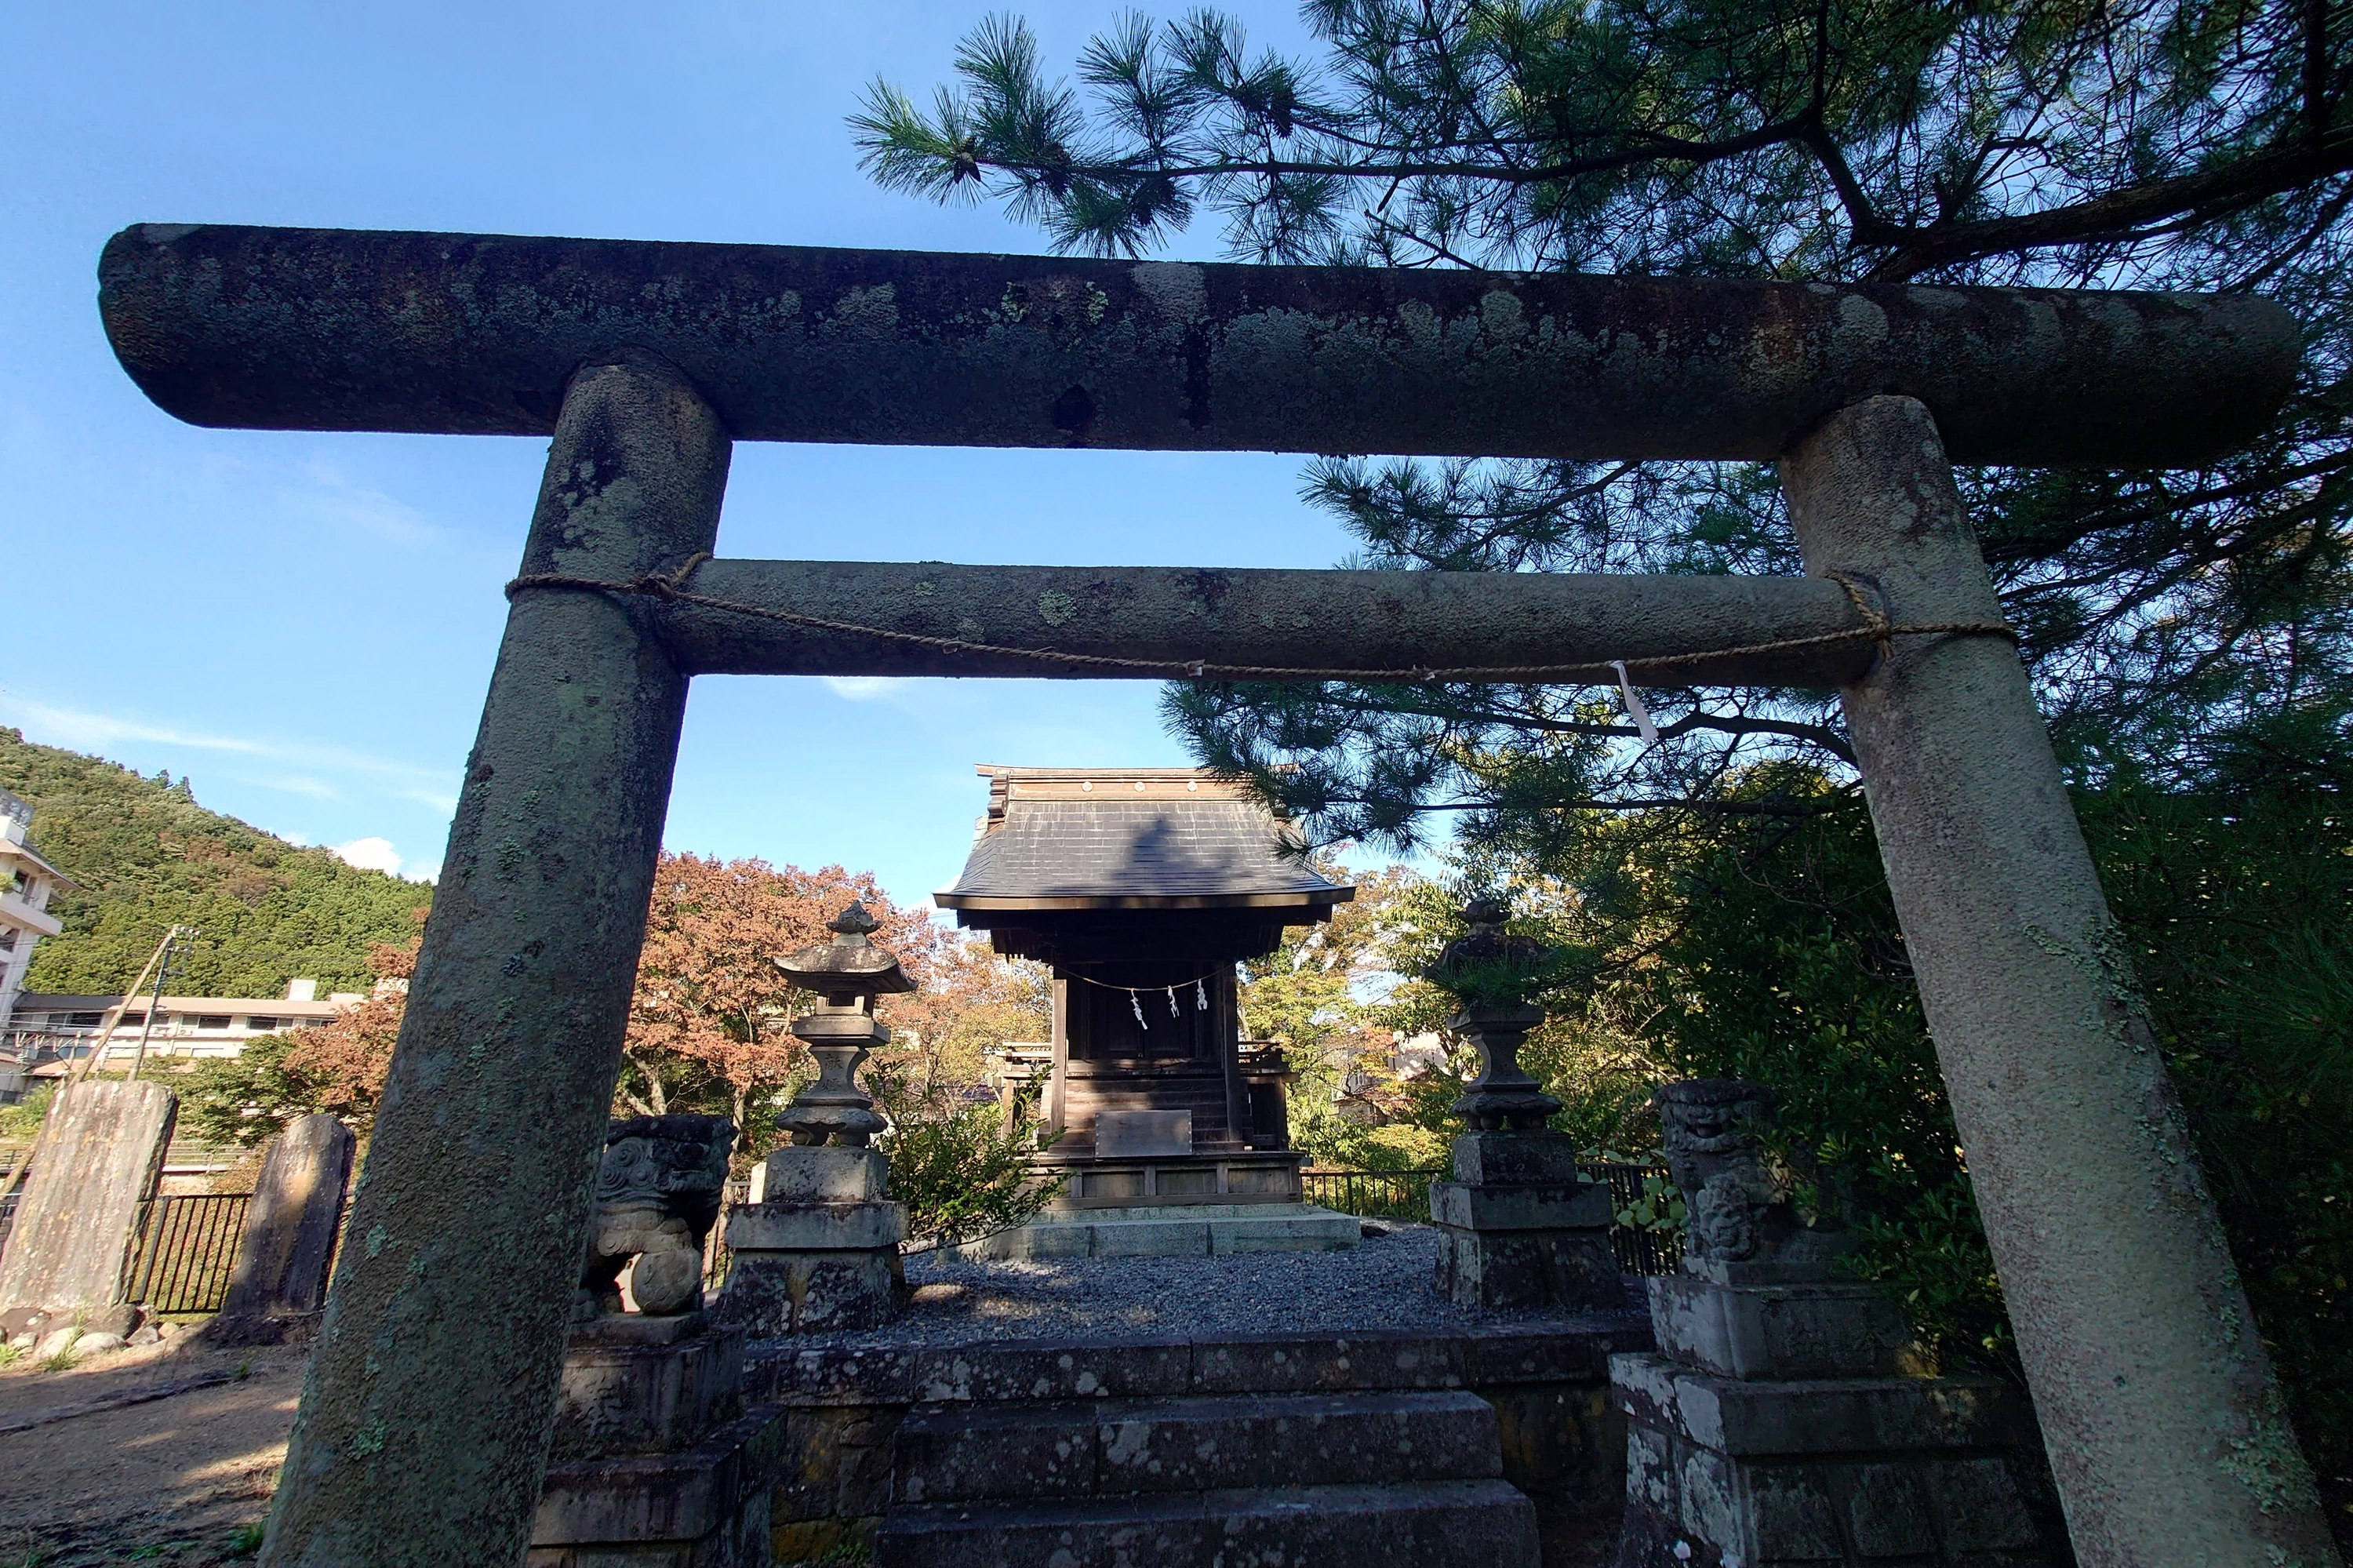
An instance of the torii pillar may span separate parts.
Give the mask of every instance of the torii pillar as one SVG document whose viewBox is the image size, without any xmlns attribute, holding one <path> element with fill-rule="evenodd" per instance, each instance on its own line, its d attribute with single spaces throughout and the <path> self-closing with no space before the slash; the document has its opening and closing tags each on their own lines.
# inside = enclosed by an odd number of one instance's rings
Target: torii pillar
<svg viewBox="0 0 2353 1568">
<path fill-rule="evenodd" d="M 2013 647 L 1994 636 L 1903 636 L 1841 696 L 1896 910 L 2079 1561 L 2086 1567 L 2330 1563 L 2337 1560 L 2270 1366 L 2027 678 Z M 1840 572 L 1875 589 L 1894 623 L 1999 622 L 2001 613 L 1932 415 L 1911 397 L 1877 397 L 1846 408 L 1795 443 L 1780 470 L 1809 573 Z"/>
<path fill-rule="evenodd" d="M 543 592 L 516 597 L 491 684 L 386 1086 L 266 1533 L 265 1561 L 319 1568 L 521 1562 L 548 1460 L 558 1382 L 689 687 L 635 605 L 595 593 Z M 716 417 L 686 381 L 654 360 L 584 366 L 565 392 L 522 570 L 622 581 L 674 569 L 713 546 L 732 444 Z"/>
</svg>

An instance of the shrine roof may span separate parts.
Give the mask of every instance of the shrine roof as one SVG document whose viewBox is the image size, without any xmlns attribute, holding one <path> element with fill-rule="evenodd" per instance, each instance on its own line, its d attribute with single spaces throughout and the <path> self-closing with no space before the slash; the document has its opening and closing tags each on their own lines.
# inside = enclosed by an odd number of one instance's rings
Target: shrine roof
<svg viewBox="0 0 2353 1568">
<path fill-rule="evenodd" d="M 1049 769 L 981 767 L 992 782 L 989 811 L 981 821 L 963 872 L 955 883 L 934 896 L 939 906 L 960 912 L 1103 909 L 1310 908 L 1352 900 L 1355 889 L 1329 882 L 1303 862 L 1285 853 L 1282 825 L 1248 789 L 1195 769 Z"/>
</svg>

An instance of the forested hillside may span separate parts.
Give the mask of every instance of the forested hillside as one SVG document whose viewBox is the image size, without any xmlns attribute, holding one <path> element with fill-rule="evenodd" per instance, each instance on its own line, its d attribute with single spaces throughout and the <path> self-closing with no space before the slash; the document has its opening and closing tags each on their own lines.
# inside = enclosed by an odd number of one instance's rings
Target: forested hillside
<svg viewBox="0 0 2353 1568">
<path fill-rule="evenodd" d="M 278 996 L 295 976 L 319 980 L 321 992 L 367 990 L 371 942 L 405 943 L 415 932 L 414 912 L 430 902 L 430 886 L 347 865 L 325 848 L 301 847 L 196 804 L 188 779 L 147 779 L 111 761 L 26 742 L 19 731 L 0 726 L 0 786 L 35 807 L 30 842 L 79 885 L 58 891 L 48 907 L 65 924 L 62 935 L 41 941 L 26 981 L 29 990 L 107 993 L 128 985 L 169 925 L 193 926 L 202 931 L 185 973 L 174 977 L 170 990 L 181 994 Z"/>
</svg>

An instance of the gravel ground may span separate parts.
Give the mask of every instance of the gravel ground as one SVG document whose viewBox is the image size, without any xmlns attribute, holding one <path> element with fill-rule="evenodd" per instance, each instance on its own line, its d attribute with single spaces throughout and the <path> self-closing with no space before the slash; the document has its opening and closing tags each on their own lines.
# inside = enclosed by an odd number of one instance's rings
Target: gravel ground
<svg viewBox="0 0 2353 1568">
<path fill-rule="evenodd" d="M 914 1298 L 906 1312 L 884 1329 L 860 1333 L 800 1336 L 796 1347 L 958 1343 L 982 1339 L 1032 1339 L 1101 1334 L 1184 1335 L 1396 1329 L 1448 1330 L 1496 1323 L 1556 1320 L 1566 1314 L 1542 1311 L 1492 1311 L 1452 1305 L 1433 1290 L 1440 1236 L 1430 1226 L 1406 1226 L 1344 1251 L 1152 1258 L 960 1262 L 932 1254 L 910 1257 L 904 1270 Z"/>
</svg>

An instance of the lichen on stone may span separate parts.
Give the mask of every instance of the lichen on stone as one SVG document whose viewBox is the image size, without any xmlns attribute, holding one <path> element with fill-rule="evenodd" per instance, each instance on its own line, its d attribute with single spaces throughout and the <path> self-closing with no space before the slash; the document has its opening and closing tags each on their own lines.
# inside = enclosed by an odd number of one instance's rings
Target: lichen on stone
<svg viewBox="0 0 2353 1568">
<path fill-rule="evenodd" d="M 2260 1510 L 2268 1515 L 2281 1509 L 2302 1510 L 2318 1506 L 2318 1495 L 2315 1480 L 2287 1423 L 2281 1393 L 2275 1384 L 2268 1389 L 2263 1405 L 2253 1414 L 2251 1435 L 2228 1440 L 2231 1454 L 2217 1461 L 2223 1471 L 2248 1488 L 2256 1499 Z"/>
</svg>

